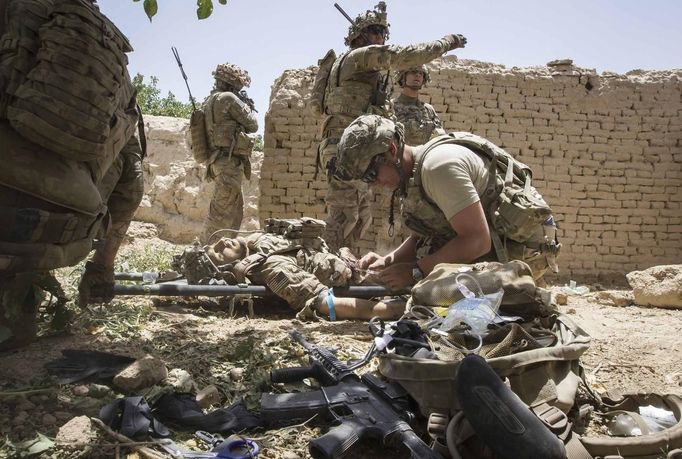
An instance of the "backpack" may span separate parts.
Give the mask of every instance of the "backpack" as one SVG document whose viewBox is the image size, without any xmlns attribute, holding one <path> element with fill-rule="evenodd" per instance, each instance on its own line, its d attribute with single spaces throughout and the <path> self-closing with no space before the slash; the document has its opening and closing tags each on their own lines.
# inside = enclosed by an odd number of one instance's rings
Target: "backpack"
<svg viewBox="0 0 682 459">
<path fill-rule="evenodd" d="M 191 138 L 190 147 L 194 158 L 198 163 L 203 164 L 209 160 L 211 151 L 210 150 L 207 137 L 206 122 L 206 118 L 204 110 L 205 105 L 195 109 L 192 113 L 190 119 L 190 130 Z"/>
<path fill-rule="evenodd" d="M 106 18 L 90 0 L 54 0 L 47 21 L 39 27 L 33 37 L 39 44 L 34 54 L 23 49 L 23 35 L 13 36 L 21 33 L 21 27 L 9 27 L 6 43 L 15 43 L 0 63 L 14 68 L 2 70 L 4 74 L 12 74 L 16 78 L 8 88 L 6 116 L 13 128 L 26 138 L 39 145 L 72 160 L 98 163 L 98 174 L 106 170 L 134 132 L 137 116 L 134 90 L 127 71 L 127 52 L 133 51 L 127 39 L 113 23 Z M 31 14 L 29 8 L 15 7 L 11 21 L 30 27 L 31 23 L 25 16 Z"/>
<path fill-rule="evenodd" d="M 314 81 L 308 104 L 308 110 L 316 117 L 321 117 L 324 113 L 324 102 L 326 89 L 328 80 L 333 64 L 336 59 L 336 55 L 333 49 L 330 49 L 323 58 L 318 61 L 319 68 Z"/>
</svg>

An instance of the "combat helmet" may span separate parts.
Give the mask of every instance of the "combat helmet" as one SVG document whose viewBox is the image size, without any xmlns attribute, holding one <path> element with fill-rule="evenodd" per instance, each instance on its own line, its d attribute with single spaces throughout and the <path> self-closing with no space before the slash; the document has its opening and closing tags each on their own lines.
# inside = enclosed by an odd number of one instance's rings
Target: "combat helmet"
<svg viewBox="0 0 682 459">
<path fill-rule="evenodd" d="M 403 87 L 405 82 L 405 77 L 408 72 L 420 72 L 424 75 L 423 82 L 422 86 L 425 86 L 430 80 L 430 73 L 426 65 L 420 65 L 422 66 L 417 66 L 404 70 L 398 72 L 395 77 L 395 82 L 401 87 Z"/>
<path fill-rule="evenodd" d="M 359 37 L 364 29 L 370 26 L 375 25 L 383 26 L 386 30 L 385 40 L 388 40 L 389 34 L 389 27 L 390 25 L 387 21 L 386 4 L 384 1 L 380 1 L 374 8 L 374 10 L 368 10 L 364 13 L 360 13 L 349 27 L 347 36 L 344 41 L 347 46 L 349 46 L 355 38 Z"/>
<path fill-rule="evenodd" d="M 335 166 L 335 175 L 342 180 L 358 180 L 363 178 L 367 172 L 375 157 L 389 151 L 391 143 L 397 139 L 401 145 L 404 138 L 404 130 L 402 125 L 391 120 L 377 115 L 362 115 L 353 121 L 344 131 L 338 143 L 338 151 Z"/>
<path fill-rule="evenodd" d="M 238 89 L 250 86 L 251 80 L 247 72 L 236 65 L 227 63 L 223 64 L 219 64 L 212 73 L 215 79 L 226 83 Z"/>
</svg>

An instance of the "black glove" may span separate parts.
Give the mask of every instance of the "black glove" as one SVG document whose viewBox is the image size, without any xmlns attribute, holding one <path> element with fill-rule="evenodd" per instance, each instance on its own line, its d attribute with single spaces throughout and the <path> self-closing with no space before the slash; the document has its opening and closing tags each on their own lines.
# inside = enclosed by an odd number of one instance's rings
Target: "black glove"
<svg viewBox="0 0 682 459">
<path fill-rule="evenodd" d="M 78 300 L 78 306 L 83 307 L 90 303 L 108 303 L 114 298 L 114 269 L 88 260 L 85 265 L 85 269 L 81 277 L 78 288 L 79 293 Z"/>
</svg>

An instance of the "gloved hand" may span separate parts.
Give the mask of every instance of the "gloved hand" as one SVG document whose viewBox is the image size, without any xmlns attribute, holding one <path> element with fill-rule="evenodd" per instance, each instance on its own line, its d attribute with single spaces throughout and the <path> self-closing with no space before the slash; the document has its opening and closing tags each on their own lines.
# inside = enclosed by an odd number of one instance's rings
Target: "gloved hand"
<svg viewBox="0 0 682 459">
<path fill-rule="evenodd" d="M 448 35 L 444 38 L 451 44 L 448 50 L 452 50 L 465 47 L 467 40 L 463 35 L 459 34 L 451 34 L 453 35 Z"/>
<path fill-rule="evenodd" d="M 114 269 L 91 261 L 85 263 L 85 269 L 81 277 L 78 288 L 79 293 L 78 300 L 78 306 L 83 307 L 91 303 L 108 303 L 114 298 Z"/>
</svg>

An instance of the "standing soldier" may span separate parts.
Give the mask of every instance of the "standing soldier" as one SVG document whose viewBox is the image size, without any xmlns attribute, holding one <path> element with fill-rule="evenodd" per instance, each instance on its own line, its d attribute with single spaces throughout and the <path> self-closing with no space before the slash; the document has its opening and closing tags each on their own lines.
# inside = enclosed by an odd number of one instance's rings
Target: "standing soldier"
<svg viewBox="0 0 682 459">
<path fill-rule="evenodd" d="M 203 233 L 203 242 L 208 243 L 211 236 L 218 230 L 228 228 L 239 230 L 243 216 L 243 196 L 241 188 L 243 175 L 250 180 L 251 172 L 250 158 L 255 140 L 247 134 L 256 132 L 258 128 L 255 110 L 250 101 L 239 91 L 250 85 L 251 80 L 247 72 L 233 64 L 219 64 L 213 73 L 215 80 L 214 89 L 205 101 L 203 110 L 205 118 L 206 134 L 210 155 L 207 162 L 207 178 L 215 181 L 215 187 Z"/>
<path fill-rule="evenodd" d="M 429 71 L 425 65 L 415 67 L 401 71 L 397 74 L 396 81 L 402 89 L 401 94 L 392 100 L 397 121 L 402 123 L 405 129 L 405 142 L 409 145 L 421 145 L 427 143 L 433 136 L 445 134 L 442 124 L 433 106 L 428 103 L 419 100 L 419 92 L 430 80 Z"/>
<path fill-rule="evenodd" d="M 389 35 L 385 1 L 381 1 L 374 9 L 358 15 L 349 28 L 345 43 L 350 49 L 336 58 L 326 73 L 318 72 L 316 79 L 326 79 L 326 87 L 320 110 L 325 117 L 322 126 L 319 150 L 323 164 L 326 165 L 329 184 L 326 199 L 328 216 L 326 240 L 334 251 L 344 245 L 356 249 L 356 245 L 371 222 L 367 185 L 357 181 L 344 183 L 333 176 L 333 161 L 337 153 L 337 145 L 343 131 L 357 116 L 368 113 L 394 116 L 387 92 L 390 75 L 381 73 L 390 69 L 405 69 L 428 62 L 453 49 L 463 47 L 467 41 L 462 35 L 448 35 L 441 39 L 425 43 L 403 47 L 384 44 Z"/>
</svg>

